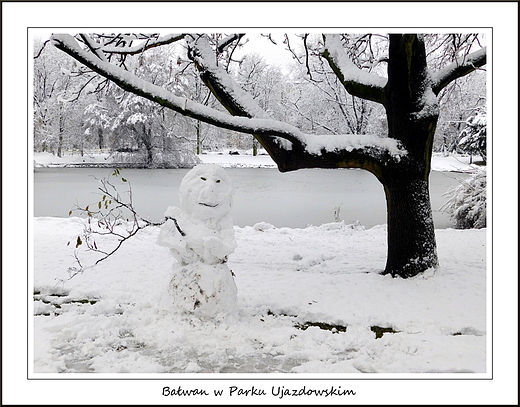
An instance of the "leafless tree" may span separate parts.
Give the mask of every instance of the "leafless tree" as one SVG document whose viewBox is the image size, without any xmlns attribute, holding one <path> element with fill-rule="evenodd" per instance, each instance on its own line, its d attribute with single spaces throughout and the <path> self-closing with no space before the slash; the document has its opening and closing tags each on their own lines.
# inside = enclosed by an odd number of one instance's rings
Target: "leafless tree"
<svg viewBox="0 0 520 407">
<path fill-rule="evenodd" d="M 110 56 L 116 52 L 121 56 L 135 52 L 135 47 L 120 43 L 113 45 L 84 33 L 76 39 L 68 34 L 52 35 L 52 43 L 90 69 L 115 83 L 122 88 L 182 114 L 216 126 L 253 135 L 272 157 L 282 172 L 308 168 L 361 168 L 373 173 L 383 185 L 386 197 L 388 218 L 388 255 L 384 273 L 408 278 L 438 265 L 434 227 L 428 186 L 433 142 L 439 114 L 438 96 L 443 89 L 455 80 L 486 64 L 486 47 L 473 51 L 475 44 L 464 53 L 455 52 L 440 65 L 429 66 L 424 34 L 389 34 L 388 39 L 388 54 L 384 56 L 386 74 L 382 75 L 357 65 L 351 48 L 345 46 L 345 36 L 323 34 L 320 53 L 336 76 L 339 84 L 351 95 L 377 103 L 385 108 L 389 133 L 381 137 L 350 135 L 322 135 L 306 134 L 294 126 L 274 119 L 256 103 L 251 95 L 239 86 L 217 57 L 229 50 L 245 37 L 238 35 L 212 37 L 205 34 L 173 34 L 163 37 L 155 36 L 154 40 L 140 45 L 140 52 L 156 43 L 167 40 L 182 41 L 187 57 L 199 71 L 201 79 L 228 113 L 214 109 L 149 83 L 126 71 L 120 61 L 110 62 Z M 360 39 L 358 44 L 369 46 L 369 42 Z"/>
</svg>

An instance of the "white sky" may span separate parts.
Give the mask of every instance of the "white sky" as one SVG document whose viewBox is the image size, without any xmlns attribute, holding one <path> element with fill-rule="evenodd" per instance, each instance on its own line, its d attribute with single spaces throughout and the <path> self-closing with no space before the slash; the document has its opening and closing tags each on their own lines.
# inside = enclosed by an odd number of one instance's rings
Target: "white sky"
<svg viewBox="0 0 520 407">
<path fill-rule="evenodd" d="M 277 44 L 275 46 L 268 38 L 260 36 L 260 33 L 254 33 L 248 36 L 249 40 L 238 53 L 237 49 L 237 56 L 241 56 L 252 52 L 256 52 L 262 56 L 269 65 L 276 65 L 283 67 L 284 65 L 292 63 L 294 60 L 290 52 L 286 49 L 286 45 L 283 42 L 284 38 L 283 34 L 273 34 L 272 37 Z M 296 45 L 296 40 L 291 46 Z"/>
</svg>

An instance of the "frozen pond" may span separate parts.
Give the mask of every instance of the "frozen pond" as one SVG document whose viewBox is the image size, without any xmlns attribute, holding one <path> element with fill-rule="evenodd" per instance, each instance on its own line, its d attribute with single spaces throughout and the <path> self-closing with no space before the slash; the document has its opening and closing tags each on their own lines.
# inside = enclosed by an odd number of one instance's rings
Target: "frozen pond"
<svg viewBox="0 0 520 407">
<path fill-rule="evenodd" d="M 307 169 L 284 174 L 275 169 L 251 168 L 231 168 L 227 170 L 233 181 L 236 189 L 232 214 L 235 224 L 241 227 L 264 221 L 279 227 L 301 228 L 335 221 L 335 208 L 340 208 L 339 218 L 347 223 L 358 221 L 367 228 L 386 223 L 386 204 L 382 186 L 373 175 L 364 170 L 340 169 Z M 101 195 L 97 189 L 99 185 L 95 178 L 105 178 L 113 171 L 106 168 L 37 168 L 34 172 L 34 216 L 66 217 L 76 202 L 82 207 L 99 202 Z M 134 207 L 143 218 L 153 221 L 161 221 L 166 208 L 171 205 L 178 205 L 178 186 L 188 169 L 153 170 L 125 169 L 121 173 L 132 185 Z M 431 172 L 430 186 L 435 225 L 438 229 L 454 226 L 448 216 L 438 210 L 447 198 L 442 196 L 451 186 L 458 184 L 459 180 L 467 178 L 467 174 L 447 172 Z M 128 189 L 125 183 L 118 189 L 121 194 Z"/>
</svg>

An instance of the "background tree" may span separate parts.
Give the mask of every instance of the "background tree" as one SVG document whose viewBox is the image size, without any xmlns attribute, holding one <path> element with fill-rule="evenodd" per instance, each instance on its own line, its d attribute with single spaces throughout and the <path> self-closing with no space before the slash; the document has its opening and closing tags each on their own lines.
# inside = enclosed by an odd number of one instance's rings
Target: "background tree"
<svg viewBox="0 0 520 407">
<path fill-rule="evenodd" d="M 434 141 L 434 151 L 464 153 L 464 150 L 459 148 L 458 143 L 462 129 L 467 119 L 474 114 L 476 110 L 485 110 L 486 100 L 486 73 L 482 69 L 478 69 L 453 81 L 441 90 L 438 96 L 439 100 L 440 111 L 436 137 Z M 432 34 L 425 37 L 428 52 L 427 57 L 428 65 L 433 69 L 440 69 L 453 59 L 466 57 L 474 47 L 480 47 L 481 35 L 471 34 L 452 34 L 448 35 Z"/>
<path fill-rule="evenodd" d="M 424 36 L 413 34 L 389 34 L 388 39 L 388 55 L 384 57 L 387 68 L 385 76 L 357 67 L 349 56 L 342 35 L 322 35 L 321 53 L 338 79 L 339 84 L 350 94 L 382 105 L 386 113 L 388 132 L 384 137 L 349 135 L 317 135 L 304 133 L 294 126 L 274 119 L 254 101 L 253 97 L 239 86 L 216 56 L 234 48 L 243 35 L 221 36 L 216 42 L 204 34 L 175 34 L 162 37 L 156 36 L 141 43 L 139 51 L 170 41 L 184 41 L 188 57 L 199 71 L 201 79 L 229 114 L 202 105 L 142 79 L 109 61 L 107 56 L 114 50 L 82 34 L 84 48 L 70 35 L 53 35 L 53 44 L 89 68 L 114 82 L 122 88 L 184 115 L 227 129 L 254 135 L 275 161 L 282 172 L 306 168 L 361 168 L 373 173 L 383 185 L 387 202 L 388 224 L 388 256 L 384 272 L 394 276 L 409 277 L 437 266 L 438 262 L 428 184 L 434 135 L 439 115 L 438 94 L 451 82 L 486 64 L 486 48 L 460 56 L 441 69 L 431 71 L 428 65 Z M 119 46 L 119 55 L 134 52 L 136 47 Z"/>
<path fill-rule="evenodd" d="M 39 151 L 48 151 L 61 157 L 65 149 L 82 147 L 82 143 L 77 137 L 81 130 L 81 126 L 75 113 L 80 106 L 80 102 L 70 94 L 75 87 L 74 75 L 72 71 L 75 63 L 68 58 L 63 59 L 63 54 L 59 52 L 53 47 L 45 47 L 46 42 L 38 41 L 35 44 L 35 54 L 39 55 L 34 62 L 34 93 L 33 100 L 34 146 Z"/>
<path fill-rule="evenodd" d="M 293 49 L 293 54 L 300 64 L 305 65 L 306 75 L 300 74 L 300 78 L 304 78 L 309 87 L 309 96 L 317 92 L 321 99 L 319 103 L 315 103 L 316 98 L 306 97 L 305 100 L 311 100 L 311 106 L 320 106 L 319 111 L 315 108 L 310 108 L 319 114 L 316 120 L 324 130 L 333 134 L 384 134 L 374 116 L 384 114 L 384 110 L 375 103 L 348 93 L 341 84 L 336 74 L 330 70 L 326 60 L 322 57 L 322 47 L 321 36 L 314 36 L 304 35 L 305 47 L 298 53 Z M 358 69 L 364 69 L 368 72 L 376 72 L 380 70 L 379 61 L 375 56 L 375 49 L 383 48 L 378 52 L 386 53 L 387 42 L 377 36 L 369 34 L 343 34 L 342 39 L 347 55 Z"/>
<path fill-rule="evenodd" d="M 464 129 L 461 131 L 458 142 L 458 147 L 463 151 L 472 154 L 480 155 L 485 164 L 487 159 L 487 154 L 486 150 L 487 146 L 487 117 L 485 111 L 478 110 L 466 120 Z"/>
<path fill-rule="evenodd" d="M 269 66 L 263 57 L 256 53 L 252 53 L 243 58 L 237 73 L 237 81 L 242 88 L 249 93 L 258 104 L 262 110 L 268 112 L 270 116 L 280 120 L 280 103 L 285 86 L 280 68 Z M 258 141 L 253 137 L 252 149 L 253 147 L 253 156 L 256 156 L 258 151 Z"/>
</svg>

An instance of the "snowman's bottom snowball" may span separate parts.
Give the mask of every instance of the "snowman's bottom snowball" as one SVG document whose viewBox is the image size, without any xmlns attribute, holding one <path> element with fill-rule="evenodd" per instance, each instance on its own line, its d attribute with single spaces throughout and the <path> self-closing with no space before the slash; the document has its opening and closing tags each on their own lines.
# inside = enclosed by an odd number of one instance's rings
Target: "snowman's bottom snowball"
<svg viewBox="0 0 520 407">
<path fill-rule="evenodd" d="M 213 264 L 194 263 L 186 265 L 174 265 L 174 274 L 170 282 L 168 290 L 173 302 L 174 309 L 178 312 L 206 319 L 219 319 L 237 315 L 237 288 L 231 272 L 226 264 Z"/>
</svg>

